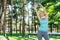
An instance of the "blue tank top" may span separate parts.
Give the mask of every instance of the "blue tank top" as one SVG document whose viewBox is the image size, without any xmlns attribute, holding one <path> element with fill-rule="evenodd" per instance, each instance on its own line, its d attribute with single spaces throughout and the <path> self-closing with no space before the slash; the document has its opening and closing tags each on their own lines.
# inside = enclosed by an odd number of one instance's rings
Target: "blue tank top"
<svg viewBox="0 0 60 40">
<path fill-rule="evenodd" d="M 40 25 L 38 29 L 39 30 L 45 32 L 49 31 L 48 30 L 48 20 L 45 16 L 45 19 L 43 21 L 41 17 L 40 20 L 39 23 L 40 21 Z"/>
</svg>

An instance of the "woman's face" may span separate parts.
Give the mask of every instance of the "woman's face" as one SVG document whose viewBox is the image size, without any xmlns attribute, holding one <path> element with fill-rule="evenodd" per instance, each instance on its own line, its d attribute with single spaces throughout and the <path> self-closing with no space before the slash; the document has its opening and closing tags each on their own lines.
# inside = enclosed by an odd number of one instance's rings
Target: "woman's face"
<svg viewBox="0 0 60 40">
<path fill-rule="evenodd" d="M 41 17 L 44 16 L 44 11 L 40 12 L 40 15 Z"/>
</svg>

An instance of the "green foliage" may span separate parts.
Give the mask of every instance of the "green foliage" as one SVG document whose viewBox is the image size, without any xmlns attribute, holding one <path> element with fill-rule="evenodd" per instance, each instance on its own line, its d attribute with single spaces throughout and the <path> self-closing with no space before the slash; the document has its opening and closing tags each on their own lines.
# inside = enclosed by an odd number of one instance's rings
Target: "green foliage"
<svg viewBox="0 0 60 40">
<path fill-rule="evenodd" d="M 59 0 L 35 0 L 36 2 L 40 2 L 46 9 L 47 12 L 49 16 L 49 24 L 53 23 L 53 25 L 56 21 L 58 23 L 57 26 L 59 24 L 60 18 L 60 4 Z M 13 2 L 14 6 L 16 4 L 18 4 L 19 10 L 18 15 L 17 13 L 18 17 L 20 15 L 22 15 L 22 0 L 18 0 L 18 2 L 15 0 Z M 16 11 L 14 11 L 14 16 L 13 16 L 15 19 L 16 15 Z M 10 2 L 10 0 L 7 0 L 8 5 Z M 27 0 L 25 3 L 25 6 L 28 2 Z M 39 18 L 35 17 L 35 20 L 39 20 L 37 19 Z M 36 16 L 35 12 L 33 15 L 33 16 Z M 29 0 L 32 1 L 34 4 L 34 0 Z M 39 8 L 40 7 L 36 8 L 39 9 Z"/>
<path fill-rule="evenodd" d="M 40 0 L 40 3 L 45 7 L 49 17 L 49 25 L 51 24 L 55 25 L 53 24 L 58 25 L 59 25 L 60 19 L 60 1 L 58 0 Z M 38 3 L 38 0 L 37 1 Z"/>
<path fill-rule="evenodd" d="M 7 4 L 11 4 L 11 0 L 7 0 Z"/>
</svg>

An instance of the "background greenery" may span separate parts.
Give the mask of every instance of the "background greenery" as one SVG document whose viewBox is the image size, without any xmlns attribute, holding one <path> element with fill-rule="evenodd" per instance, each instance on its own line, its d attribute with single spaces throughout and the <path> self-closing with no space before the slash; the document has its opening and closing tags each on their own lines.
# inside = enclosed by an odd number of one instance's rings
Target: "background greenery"
<svg viewBox="0 0 60 40">
<path fill-rule="evenodd" d="M 21 34 L 23 35 L 23 34 L 31 34 L 32 33 L 34 34 L 34 33 L 37 33 L 37 27 L 39 26 L 39 21 L 35 12 L 34 8 L 33 8 L 34 6 L 33 5 L 34 5 L 34 1 L 39 2 L 46 8 L 46 11 L 49 17 L 49 26 L 48 27 L 49 27 L 49 32 L 53 32 L 54 31 L 57 32 L 57 33 L 60 32 L 60 0 L 24 0 L 24 2 L 22 2 L 22 0 L 6 0 L 6 1 L 3 0 L 0 0 L 0 34 L 4 34 L 7 33 L 11 35 L 14 35 L 13 33 L 16 33 L 15 35 L 17 35 L 17 33 L 19 33 L 19 36 Z M 32 8 L 31 8 L 31 11 L 32 11 L 32 16 L 31 17 L 29 17 L 29 13 L 28 13 L 28 18 L 29 18 L 27 23 L 25 21 L 26 18 L 25 17 L 27 13 L 27 11 L 24 8 L 25 5 L 27 5 L 31 1 L 32 2 Z M 11 10 L 9 10 L 7 9 L 8 7 L 7 7 L 9 5 L 14 7 L 11 8 Z M 29 21 L 30 18 L 32 18 L 32 21 L 31 26 Z M 6 2 L 6 5 L 4 5 L 4 2 Z M 7 14 L 4 16 L 4 14 Z M 1 10 L 1 8 L 3 9 Z M 5 10 L 4 8 L 6 8 Z M 39 9 L 39 6 L 38 9 Z M 7 6 L 5 7 L 5 6 Z M 18 9 L 18 11 L 17 10 Z M 5 11 L 7 11 L 5 12 Z M 53 29 L 53 28 L 55 28 Z M 5 31 L 6 30 L 6 32 Z M 30 32 L 30 31 L 32 31 Z M 24 5 L 24 6 L 23 5 Z M 8 36 L 7 36 L 8 37 Z M 52 36 L 53 37 L 53 36 Z M 59 38 L 59 37 L 58 38 Z"/>
</svg>

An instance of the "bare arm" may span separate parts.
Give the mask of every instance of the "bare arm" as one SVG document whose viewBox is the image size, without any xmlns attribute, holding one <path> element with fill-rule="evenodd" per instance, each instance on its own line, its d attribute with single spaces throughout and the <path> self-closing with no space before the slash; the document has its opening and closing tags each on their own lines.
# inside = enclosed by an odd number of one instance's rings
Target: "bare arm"
<svg viewBox="0 0 60 40">
<path fill-rule="evenodd" d="M 46 17 L 48 18 L 48 14 L 46 12 L 45 6 L 44 8 L 43 5 L 40 3 L 38 3 L 43 9 Z"/>
<path fill-rule="evenodd" d="M 37 6 L 36 2 L 34 5 L 34 9 L 36 12 L 38 18 L 40 21 L 40 17 L 38 12 L 36 8 L 36 4 Z"/>
<path fill-rule="evenodd" d="M 38 19 L 40 20 L 39 12 L 35 9 Z"/>
<path fill-rule="evenodd" d="M 38 3 L 42 8 L 46 14 L 46 12 L 45 7 L 40 3 Z"/>
</svg>

